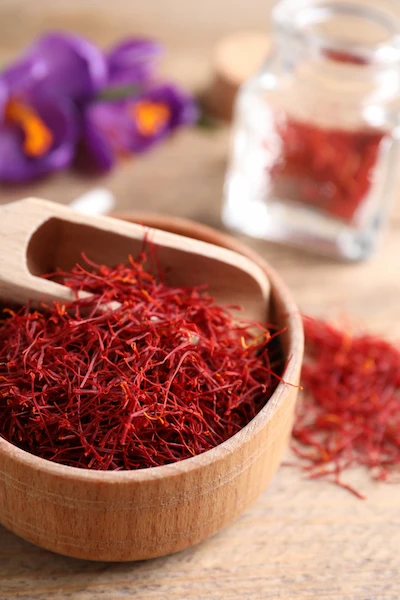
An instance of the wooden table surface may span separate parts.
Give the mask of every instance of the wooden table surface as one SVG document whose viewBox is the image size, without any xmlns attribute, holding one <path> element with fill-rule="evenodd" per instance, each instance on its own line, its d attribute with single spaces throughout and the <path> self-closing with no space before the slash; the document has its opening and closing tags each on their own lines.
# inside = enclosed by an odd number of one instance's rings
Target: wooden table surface
<svg viewBox="0 0 400 600">
<path fill-rule="evenodd" d="M 351 473 L 348 479 L 369 497 L 363 502 L 345 491 L 324 482 L 307 481 L 294 469 L 283 466 L 260 498 L 234 523 L 211 539 L 194 548 L 176 555 L 136 564 L 92 563 L 61 557 L 32 546 L 0 527 L 0 600 L 119 600 L 125 598 L 157 600 L 217 600 L 308 599 L 397 600 L 400 596 L 400 487 L 372 483 L 363 471 Z M 0 9 L 0 51 L 2 59 L 7 60 L 36 33 L 47 28 L 68 28 L 88 35 L 105 45 L 127 33 L 154 34 L 168 45 L 167 72 L 196 90 L 207 82 L 212 45 L 222 34 L 243 27 L 260 28 L 261 18 L 268 22 L 268 1 L 241 2 L 205 0 L 197 4 L 183 0 L 154 0 L 150 2 L 100 1 L 1 0 Z M 106 177 L 89 180 L 71 172 L 25 188 L 0 188 L 0 202 L 34 194 L 65 203 L 94 186 L 106 186 L 117 196 L 119 208 L 143 209 L 184 216 L 218 227 L 229 132 L 225 127 L 214 131 L 186 131 L 145 157 L 126 163 Z M 348 265 L 259 242 L 249 242 L 279 270 L 293 291 L 299 305 L 305 313 L 335 318 L 346 313 L 354 322 L 395 340 L 400 338 L 400 209 L 396 206 L 390 228 L 378 253 L 366 264 Z"/>
</svg>

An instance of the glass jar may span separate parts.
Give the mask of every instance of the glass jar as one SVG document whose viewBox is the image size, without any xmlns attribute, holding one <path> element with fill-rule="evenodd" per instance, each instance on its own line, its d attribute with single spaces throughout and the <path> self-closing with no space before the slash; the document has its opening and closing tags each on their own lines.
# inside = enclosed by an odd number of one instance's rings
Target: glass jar
<svg viewBox="0 0 400 600">
<path fill-rule="evenodd" d="M 222 217 L 225 225 L 252 236 L 304 246 L 325 253 L 338 255 L 350 260 L 366 259 L 374 248 L 390 205 L 397 191 L 397 175 L 400 170 L 399 144 L 400 54 L 400 23 L 383 3 L 372 0 L 280 0 L 273 12 L 274 46 L 261 71 L 243 86 L 237 97 L 230 164 L 227 173 Z"/>
</svg>

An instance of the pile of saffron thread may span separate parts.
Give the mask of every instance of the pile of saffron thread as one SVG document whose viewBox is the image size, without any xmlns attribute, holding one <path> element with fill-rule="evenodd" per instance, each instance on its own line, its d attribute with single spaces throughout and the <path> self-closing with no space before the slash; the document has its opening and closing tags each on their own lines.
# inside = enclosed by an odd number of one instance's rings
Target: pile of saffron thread
<svg viewBox="0 0 400 600">
<path fill-rule="evenodd" d="M 368 468 L 373 479 L 389 482 L 399 482 L 400 466 L 400 351 L 390 343 L 370 335 L 353 336 L 324 322 L 305 317 L 304 322 L 306 345 L 306 353 L 301 376 L 303 393 L 298 404 L 292 440 L 292 449 L 301 460 L 301 465 L 309 474 L 311 478 L 325 478 L 348 489 L 361 498 L 365 497 L 342 480 L 342 472 L 348 468 L 361 465 Z"/>
<path fill-rule="evenodd" d="M 145 268 L 149 258 L 143 253 L 135 260 L 129 257 L 129 263 L 111 268 L 93 263 L 86 258 L 68 273 L 57 273 L 57 279 L 75 292 L 77 300 L 65 305 L 54 303 L 36 310 L 29 306 L 18 309 L 3 306 L 0 329 L 0 435 L 20 448 L 46 459 L 71 466 L 103 470 L 131 470 L 168 464 L 202 453 L 232 436 L 248 423 L 268 401 L 280 378 L 273 373 L 282 369 L 281 354 L 277 337 L 279 333 L 257 324 L 258 335 L 254 337 L 255 323 L 237 321 L 230 311 L 217 305 L 203 288 L 171 288 Z M 82 289 L 93 294 L 87 298 L 77 298 Z"/>
</svg>

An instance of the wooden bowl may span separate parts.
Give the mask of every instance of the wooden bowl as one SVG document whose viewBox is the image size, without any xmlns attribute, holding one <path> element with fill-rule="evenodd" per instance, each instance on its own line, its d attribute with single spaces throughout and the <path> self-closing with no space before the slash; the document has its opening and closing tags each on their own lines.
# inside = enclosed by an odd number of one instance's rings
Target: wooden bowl
<svg viewBox="0 0 400 600">
<path fill-rule="evenodd" d="M 91 471 L 60 465 L 29 454 L 0 438 L 0 522 L 7 528 L 34 544 L 61 554 L 92 560 L 123 561 L 139 560 L 173 553 L 196 544 L 212 535 L 238 516 L 262 491 L 275 473 L 288 442 L 293 420 L 297 388 L 280 383 L 267 404 L 253 420 L 237 434 L 219 446 L 198 456 L 170 465 L 129 472 L 107 472 Z M 243 253 L 257 261 L 268 273 L 273 287 L 272 314 L 277 324 L 288 326 L 283 339 L 285 355 L 291 358 L 285 373 L 285 379 L 294 384 L 298 383 L 303 351 L 303 334 L 300 316 L 289 292 L 276 273 L 262 259 L 243 244 L 210 228 L 182 219 L 130 213 L 121 217 L 211 242 Z"/>
</svg>

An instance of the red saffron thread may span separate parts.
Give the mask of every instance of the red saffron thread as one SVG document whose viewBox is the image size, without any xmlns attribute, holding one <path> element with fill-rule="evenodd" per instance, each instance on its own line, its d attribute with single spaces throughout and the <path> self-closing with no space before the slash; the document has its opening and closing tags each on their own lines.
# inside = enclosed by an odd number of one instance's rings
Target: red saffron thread
<svg viewBox="0 0 400 600">
<path fill-rule="evenodd" d="M 256 337 L 254 323 L 240 321 L 226 309 L 220 306 L 201 288 L 172 288 L 146 270 L 147 254 L 143 251 L 136 261 L 130 256 L 128 264 L 114 267 L 96 264 L 86 258 L 69 272 L 58 272 L 50 276 L 71 288 L 77 294 L 84 289 L 93 295 L 64 305 L 56 303 L 34 310 L 28 306 L 15 311 L 5 307 L 0 315 L 0 435 L 20 448 L 46 459 L 76 467 L 105 470 L 139 469 L 172 463 L 204 452 L 234 435 L 256 415 L 269 399 L 279 380 L 284 366 L 276 328 L 258 325 Z M 113 301 L 119 303 L 116 308 L 106 308 Z"/>
<path fill-rule="evenodd" d="M 301 381 L 304 391 L 298 405 L 292 440 L 292 449 L 300 461 L 301 466 L 311 478 L 325 478 L 349 490 L 360 498 L 365 497 L 342 480 L 342 472 L 351 467 L 365 466 L 373 479 L 388 482 L 400 482 L 400 351 L 390 343 L 370 335 L 353 336 L 322 321 L 304 317 L 306 353 L 301 376 Z"/>
<path fill-rule="evenodd" d="M 352 222 L 357 212 L 368 196 L 374 177 L 374 170 L 377 164 L 381 148 L 387 136 L 382 130 L 367 129 L 358 131 L 349 131 L 322 127 L 299 121 L 293 118 L 278 119 L 277 132 L 282 141 L 282 149 L 278 158 L 271 167 L 269 173 L 276 192 L 296 201 L 315 207 L 346 222 Z"/>
</svg>

